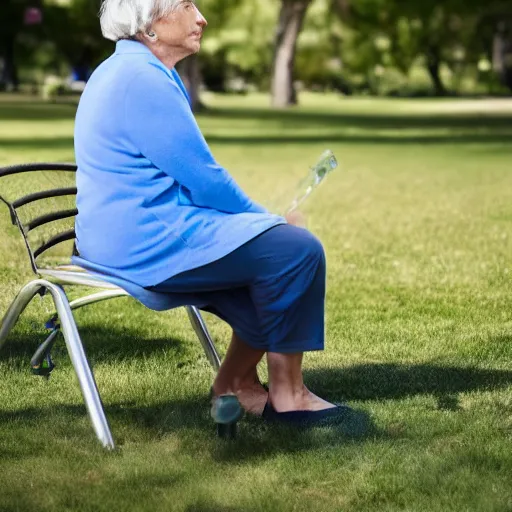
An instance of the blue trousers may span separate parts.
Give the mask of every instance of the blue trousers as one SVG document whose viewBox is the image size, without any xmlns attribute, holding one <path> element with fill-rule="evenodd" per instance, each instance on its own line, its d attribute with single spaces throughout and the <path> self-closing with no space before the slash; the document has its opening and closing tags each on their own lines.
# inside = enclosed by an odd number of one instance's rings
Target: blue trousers
<svg viewBox="0 0 512 512">
<path fill-rule="evenodd" d="M 267 352 L 292 353 L 324 349 L 324 313 L 326 268 L 324 251 L 320 242 L 309 231 L 287 224 L 273 227 L 221 259 L 209 264 L 177 275 L 149 289 L 163 293 L 185 294 L 187 303 L 214 314 L 228 323 L 239 337 L 253 348 Z"/>
</svg>

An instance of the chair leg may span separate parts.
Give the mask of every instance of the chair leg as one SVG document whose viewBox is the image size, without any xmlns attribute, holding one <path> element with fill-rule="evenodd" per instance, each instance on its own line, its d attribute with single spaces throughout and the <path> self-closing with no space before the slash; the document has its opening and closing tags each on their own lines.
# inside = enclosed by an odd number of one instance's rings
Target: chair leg
<svg viewBox="0 0 512 512">
<path fill-rule="evenodd" d="M 4 316 L 0 325 L 0 349 L 2 348 L 10 332 L 27 306 L 34 297 L 44 287 L 38 280 L 34 280 L 23 287 L 11 304 Z"/>
<path fill-rule="evenodd" d="M 69 303 L 71 310 L 75 310 L 91 304 L 110 299 L 129 296 L 128 292 L 120 289 L 118 290 L 106 290 L 85 296 L 76 299 Z"/>
<path fill-rule="evenodd" d="M 55 366 L 51 358 L 51 351 L 54 345 L 60 330 L 60 326 L 54 328 L 46 339 L 37 349 L 31 359 L 30 364 L 34 375 L 42 376 L 48 379 Z"/>
<path fill-rule="evenodd" d="M 50 283 L 48 283 L 47 288 L 53 298 L 60 321 L 62 330 L 69 354 L 77 376 L 93 427 L 98 438 L 104 447 L 110 449 L 114 449 L 115 445 L 113 439 L 93 375 L 88 363 L 72 313 L 66 294 L 61 286 Z"/>
<path fill-rule="evenodd" d="M 62 287 L 42 279 L 33 281 L 24 287 L 9 309 L 5 316 L 0 329 L 0 346 L 26 306 L 41 288 L 45 288 L 52 296 L 61 325 L 68 352 L 77 376 L 91 421 L 97 437 L 105 448 L 111 449 L 115 447 L 114 443 L 93 375 L 89 366 L 72 313 L 67 297 Z"/>
<path fill-rule="evenodd" d="M 186 306 L 186 308 L 191 324 L 199 339 L 207 358 L 216 372 L 219 369 L 221 362 L 218 352 L 210 335 L 209 334 L 206 324 L 199 311 L 195 306 Z"/>
</svg>

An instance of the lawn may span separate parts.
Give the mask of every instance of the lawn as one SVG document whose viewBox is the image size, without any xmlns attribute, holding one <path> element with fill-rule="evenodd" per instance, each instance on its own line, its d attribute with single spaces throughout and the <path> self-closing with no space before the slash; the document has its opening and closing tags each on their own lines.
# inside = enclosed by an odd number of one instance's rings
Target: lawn
<svg viewBox="0 0 512 512">
<path fill-rule="evenodd" d="M 75 313 L 118 448 L 114 453 L 104 452 L 94 436 L 63 341 L 53 350 L 57 367 L 49 381 L 31 375 L 28 361 L 45 334 L 43 322 L 52 311 L 49 298 L 33 301 L 0 354 L 0 511 L 308 511 L 512 511 L 512 101 L 404 100 L 347 99 L 337 96 L 303 95 L 301 107 L 283 113 L 270 110 L 264 97 L 205 96 L 209 109 L 197 117 L 216 157 L 254 198 L 265 204 L 292 194 L 294 186 L 325 148 L 333 149 L 341 165 L 305 207 L 309 227 L 324 243 L 328 259 L 327 342 L 326 351 L 306 356 L 305 377 L 310 388 L 330 400 L 347 402 L 371 420 L 365 435 L 337 428 L 296 431 L 266 425 L 257 418 L 244 418 L 236 442 L 218 441 L 208 414 L 208 390 L 214 377 L 182 309 L 157 314 L 126 298 L 94 305 Z M 50 105 L 0 94 L 0 165 L 31 161 L 73 161 L 73 104 Z M 10 224 L 7 209 L 0 206 L 0 315 L 5 311 L 19 287 L 31 277 L 22 242 Z M 207 315 L 212 334 L 223 351 L 228 337 L 227 326 Z"/>
</svg>

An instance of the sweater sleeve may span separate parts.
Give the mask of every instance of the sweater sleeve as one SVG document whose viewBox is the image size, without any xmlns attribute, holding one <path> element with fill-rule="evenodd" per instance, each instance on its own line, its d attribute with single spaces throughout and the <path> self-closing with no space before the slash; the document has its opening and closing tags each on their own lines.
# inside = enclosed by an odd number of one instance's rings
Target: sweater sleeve
<svg viewBox="0 0 512 512">
<path fill-rule="evenodd" d="M 264 208 L 251 200 L 243 191 L 227 171 L 216 162 L 199 128 L 184 94 L 176 83 L 163 69 L 148 63 L 147 68 L 135 75 L 127 86 L 124 108 L 125 125 L 128 138 L 142 155 L 188 190 L 190 198 L 195 205 L 229 213 L 253 212 L 262 213 L 267 212 Z"/>
</svg>

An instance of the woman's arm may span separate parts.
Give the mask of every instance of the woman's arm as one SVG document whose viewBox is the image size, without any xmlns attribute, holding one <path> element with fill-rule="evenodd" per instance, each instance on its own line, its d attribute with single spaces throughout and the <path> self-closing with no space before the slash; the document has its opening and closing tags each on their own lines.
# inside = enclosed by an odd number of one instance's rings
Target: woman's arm
<svg viewBox="0 0 512 512">
<path fill-rule="evenodd" d="M 185 96 L 176 83 L 167 75 L 165 71 L 154 65 L 148 64 L 147 68 L 133 77 L 127 88 L 124 105 L 125 124 L 127 135 L 136 148 L 157 167 L 189 190 L 190 197 L 195 205 L 230 213 L 253 212 L 266 212 L 266 210 L 248 197 L 224 168 L 217 164 L 198 126 Z"/>
</svg>

